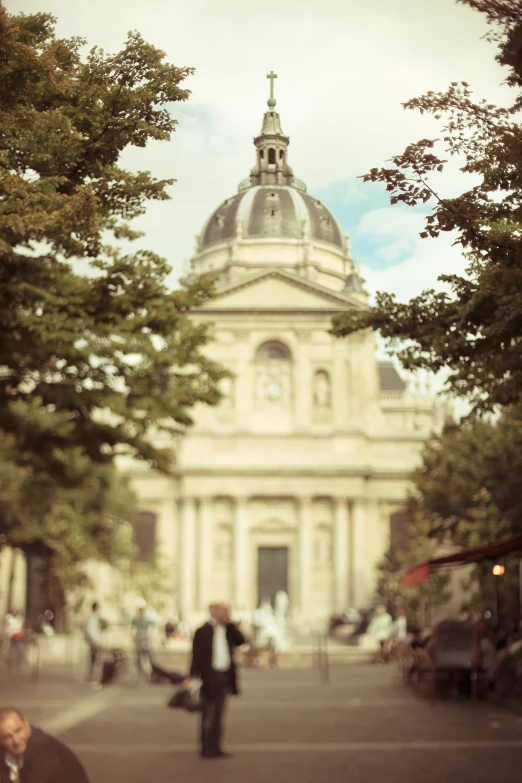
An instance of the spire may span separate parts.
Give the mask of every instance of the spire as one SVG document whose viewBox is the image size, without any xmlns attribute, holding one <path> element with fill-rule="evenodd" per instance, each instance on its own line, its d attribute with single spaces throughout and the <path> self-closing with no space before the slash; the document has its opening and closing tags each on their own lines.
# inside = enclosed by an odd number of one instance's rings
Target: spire
<svg viewBox="0 0 522 783">
<path fill-rule="evenodd" d="M 267 75 L 267 79 L 270 79 L 270 96 L 267 102 L 268 108 L 269 106 L 269 111 L 273 112 L 277 102 L 274 96 L 274 79 L 278 78 L 276 74 L 272 71 Z"/>
<path fill-rule="evenodd" d="M 278 76 L 272 71 L 266 76 L 270 81 L 270 96 L 267 101 L 268 111 L 264 114 L 262 127 L 260 135 L 254 139 L 257 152 L 255 165 L 251 171 L 250 186 L 261 185 L 296 185 L 292 170 L 287 162 L 288 147 L 290 139 L 284 135 L 281 126 L 279 114 L 275 111 L 276 101 L 274 94 L 274 81 Z"/>
<path fill-rule="evenodd" d="M 351 270 L 346 279 L 343 291 L 345 293 L 352 293 L 368 295 L 364 287 L 364 283 L 366 282 L 362 276 L 360 259 L 358 258 L 355 262 L 351 261 Z"/>
</svg>

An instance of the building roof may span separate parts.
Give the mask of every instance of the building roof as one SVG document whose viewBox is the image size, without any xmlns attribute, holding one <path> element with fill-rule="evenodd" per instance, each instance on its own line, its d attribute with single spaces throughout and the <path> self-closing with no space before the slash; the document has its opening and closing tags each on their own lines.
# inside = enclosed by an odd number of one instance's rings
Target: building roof
<svg viewBox="0 0 522 783">
<path fill-rule="evenodd" d="M 302 240 L 310 239 L 335 245 L 342 250 L 345 245 L 341 229 L 334 215 L 318 200 L 291 185 L 257 185 L 244 190 L 223 202 L 212 214 L 206 224 L 201 235 L 199 249 L 202 250 L 215 243 L 226 241 L 238 236 L 245 239 L 255 239 L 284 238 Z"/>
<path fill-rule="evenodd" d="M 406 387 L 404 380 L 402 379 L 391 361 L 384 361 L 379 363 L 380 387 L 381 391 L 404 391 Z"/>
<path fill-rule="evenodd" d="M 363 281 L 359 274 L 354 271 L 347 276 L 344 288 L 344 293 L 366 293 L 364 288 Z"/>
<path fill-rule="evenodd" d="M 233 239 L 263 239 L 278 238 L 329 243 L 345 252 L 346 244 L 339 224 L 333 214 L 317 199 L 307 193 L 305 184 L 294 176 L 288 161 L 288 148 L 290 140 L 283 132 L 279 114 L 275 111 L 276 101 L 273 94 L 273 81 L 277 76 L 271 72 L 268 76 L 271 82 L 271 90 L 268 105 L 269 109 L 264 115 L 261 132 L 254 140 L 256 151 L 256 160 L 248 178 L 240 183 L 237 194 L 225 200 L 212 214 L 204 226 L 199 239 L 198 252 L 214 244 L 229 241 Z"/>
</svg>

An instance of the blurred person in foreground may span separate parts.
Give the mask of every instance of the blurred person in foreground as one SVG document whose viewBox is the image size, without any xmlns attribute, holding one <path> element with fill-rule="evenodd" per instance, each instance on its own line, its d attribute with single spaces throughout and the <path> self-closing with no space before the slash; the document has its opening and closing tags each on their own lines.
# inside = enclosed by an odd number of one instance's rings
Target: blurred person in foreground
<svg viewBox="0 0 522 783">
<path fill-rule="evenodd" d="M 201 757 L 206 759 L 230 757 L 222 748 L 223 728 L 223 719 L 227 696 L 239 694 L 236 669 L 233 655 L 234 649 L 245 644 L 245 638 L 235 624 L 231 622 L 229 608 L 226 604 L 217 603 L 210 605 L 210 619 L 194 633 L 193 652 L 190 677 L 202 679 Z"/>
<path fill-rule="evenodd" d="M 87 775 L 80 761 L 70 749 L 57 739 L 30 725 L 24 715 L 14 707 L 0 708 L 0 783 L 90 783 Z"/>
</svg>

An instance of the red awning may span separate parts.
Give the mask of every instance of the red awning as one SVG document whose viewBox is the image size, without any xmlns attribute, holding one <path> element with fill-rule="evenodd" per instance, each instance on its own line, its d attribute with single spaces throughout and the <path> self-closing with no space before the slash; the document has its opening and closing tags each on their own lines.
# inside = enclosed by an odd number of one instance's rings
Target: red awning
<svg viewBox="0 0 522 783">
<path fill-rule="evenodd" d="M 415 564 L 407 569 L 401 580 L 401 586 L 406 587 L 411 587 L 419 585 L 423 583 L 428 579 L 430 571 L 430 561 L 425 561 Z"/>
<path fill-rule="evenodd" d="M 401 586 L 408 587 L 419 585 L 428 579 L 431 569 L 447 565 L 462 565 L 489 559 L 493 560 L 504 555 L 510 554 L 522 556 L 522 536 L 503 542 L 461 551 L 453 554 L 421 562 L 409 567 L 405 572 L 401 580 Z"/>
</svg>

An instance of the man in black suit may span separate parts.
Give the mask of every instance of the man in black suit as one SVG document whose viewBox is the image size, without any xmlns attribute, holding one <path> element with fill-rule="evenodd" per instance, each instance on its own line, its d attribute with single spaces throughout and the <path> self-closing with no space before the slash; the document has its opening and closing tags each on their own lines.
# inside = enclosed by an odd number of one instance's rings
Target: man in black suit
<svg viewBox="0 0 522 783">
<path fill-rule="evenodd" d="M 13 707 L 0 708 L 0 783 L 89 783 L 87 775 L 80 761 L 70 749 L 58 740 L 38 729 L 31 726 L 23 714 Z"/>
<path fill-rule="evenodd" d="M 243 635 L 230 619 L 229 607 L 224 604 L 212 604 L 210 608 L 211 619 L 196 631 L 193 641 L 193 653 L 190 676 L 202 679 L 202 696 L 203 704 L 201 726 L 201 757 L 206 758 L 221 758 L 229 756 L 222 748 L 223 718 L 228 693 L 236 695 L 239 693 L 236 669 L 233 654 L 234 648 L 244 645 L 245 639 Z"/>
</svg>

